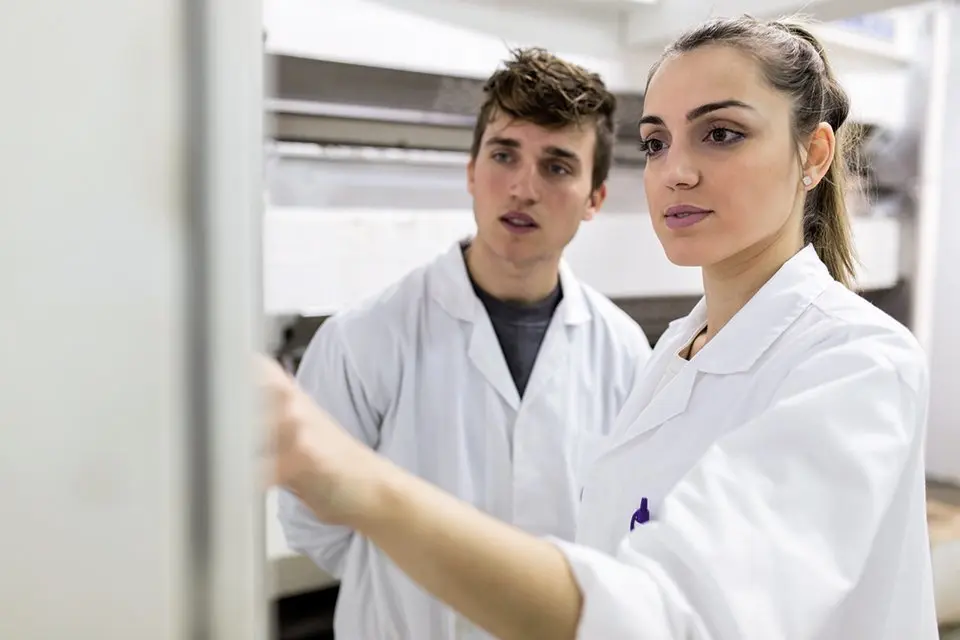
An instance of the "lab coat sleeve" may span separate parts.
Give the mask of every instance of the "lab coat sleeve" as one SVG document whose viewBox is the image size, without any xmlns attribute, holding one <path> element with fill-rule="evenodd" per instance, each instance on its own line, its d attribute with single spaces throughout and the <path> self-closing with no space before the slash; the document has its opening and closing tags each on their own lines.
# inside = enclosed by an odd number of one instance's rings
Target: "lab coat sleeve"
<svg viewBox="0 0 960 640">
<path fill-rule="evenodd" d="M 819 637 L 860 578 L 881 525 L 908 465 L 913 470 L 922 451 L 927 381 L 917 353 L 910 352 L 901 363 L 886 358 L 881 345 L 848 343 L 815 354 L 786 375 L 769 407 L 746 424 L 717 441 L 665 499 L 661 509 L 650 522 L 627 533 L 615 557 L 555 540 L 565 553 L 585 598 L 578 637 L 585 640 L 623 639 L 648 640 L 795 640 Z"/>
<path fill-rule="evenodd" d="M 374 449 L 378 444 L 381 415 L 371 398 L 370 386 L 364 383 L 338 317 L 326 321 L 316 333 L 302 359 L 297 372 L 297 383 L 345 429 L 360 441 Z M 322 569 L 339 580 L 342 574 L 344 558 L 354 533 L 348 528 L 322 524 L 298 498 L 285 489 L 278 492 L 278 515 L 289 548 L 310 557 Z"/>
</svg>

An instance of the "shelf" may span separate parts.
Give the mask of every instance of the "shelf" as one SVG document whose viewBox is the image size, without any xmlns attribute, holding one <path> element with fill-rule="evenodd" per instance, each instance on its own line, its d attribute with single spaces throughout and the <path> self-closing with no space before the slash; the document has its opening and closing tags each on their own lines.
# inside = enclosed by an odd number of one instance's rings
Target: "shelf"
<svg viewBox="0 0 960 640">
<path fill-rule="evenodd" d="M 273 208 L 268 210 L 264 227 L 264 296 L 266 313 L 276 315 L 326 316 L 377 294 L 395 281 L 448 249 L 453 242 L 474 232 L 476 226 L 469 210 L 418 210 Z M 702 294 L 699 269 L 675 267 L 666 258 L 645 214 L 607 213 L 584 225 L 565 253 L 568 262 L 581 279 L 609 297 L 630 298 L 694 295 Z M 867 291 L 893 287 L 899 278 L 900 224 L 896 219 L 856 218 L 853 226 L 862 265 L 858 282 Z"/>
</svg>

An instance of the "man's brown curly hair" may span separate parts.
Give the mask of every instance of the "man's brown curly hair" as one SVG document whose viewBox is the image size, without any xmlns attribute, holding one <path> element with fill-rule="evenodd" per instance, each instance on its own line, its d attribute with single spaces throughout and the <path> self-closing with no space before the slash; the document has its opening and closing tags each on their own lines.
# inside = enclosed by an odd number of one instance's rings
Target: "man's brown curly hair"
<svg viewBox="0 0 960 640">
<path fill-rule="evenodd" d="M 593 160 L 592 187 L 596 191 L 606 180 L 611 166 L 615 129 L 616 98 L 606 87 L 600 76 L 559 58 L 543 49 L 534 47 L 514 51 L 511 59 L 488 79 L 484 87 L 485 99 L 480 109 L 474 133 L 470 157 L 476 160 L 487 125 L 500 113 L 547 128 L 558 129 L 573 125 L 592 124 L 596 130 L 596 141 Z"/>
</svg>

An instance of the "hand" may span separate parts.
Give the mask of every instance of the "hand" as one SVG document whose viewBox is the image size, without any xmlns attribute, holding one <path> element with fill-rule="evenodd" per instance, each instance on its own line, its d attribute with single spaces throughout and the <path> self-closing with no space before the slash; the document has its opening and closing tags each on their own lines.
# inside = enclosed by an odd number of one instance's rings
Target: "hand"
<svg viewBox="0 0 960 640">
<path fill-rule="evenodd" d="M 386 469 L 384 462 L 376 453 L 352 437 L 330 416 L 319 407 L 273 359 L 262 357 L 260 365 L 268 431 L 268 477 L 273 484 L 282 485 L 294 493 L 325 523 L 356 527 L 365 517 L 376 513 L 377 481 Z"/>
</svg>

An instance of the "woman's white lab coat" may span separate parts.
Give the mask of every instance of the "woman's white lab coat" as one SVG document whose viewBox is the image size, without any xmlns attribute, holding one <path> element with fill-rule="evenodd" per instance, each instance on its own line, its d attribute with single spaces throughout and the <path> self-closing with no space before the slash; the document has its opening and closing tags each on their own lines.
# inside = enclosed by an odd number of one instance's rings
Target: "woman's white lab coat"
<svg viewBox="0 0 960 640">
<path fill-rule="evenodd" d="M 586 598 L 578 637 L 591 640 L 932 640 L 937 637 L 925 511 L 924 444 L 928 386 L 925 356 L 909 332 L 861 298 L 833 281 L 810 246 L 791 259 L 717 336 L 688 363 L 677 356 L 706 322 L 703 302 L 686 318 L 673 323 L 658 343 L 644 379 L 631 395 L 609 438 L 608 450 L 595 461 L 585 481 L 576 545 L 560 542 Z"/>
<path fill-rule="evenodd" d="M 394 462 L 489 513 L 536 535 L 551 535 L 570 540 L 574 539 L 582 467 L 597 451 L 652 351 L 641 328 L 607 299 L 578 282 L 566 265 L 561 263 L 562 300 L 547 331 L 522 402 L 491 323 L 468 278 L 459 243 L 431 263 L 408 275 L 378 298 L 327 320 L 310 344 L 297 374 L 301 386 L 352 434 Z M 465 637 L 471 625 L 417 587 L 371 543 L 343 528 L 323 525 L 293 496 L 281 491 L 279 515 L 289 546 L 308 555 L 323 569 L 342 580 L 335 621 L 336 637 L 351 640 L 439 640 Z"/>
</svg>

